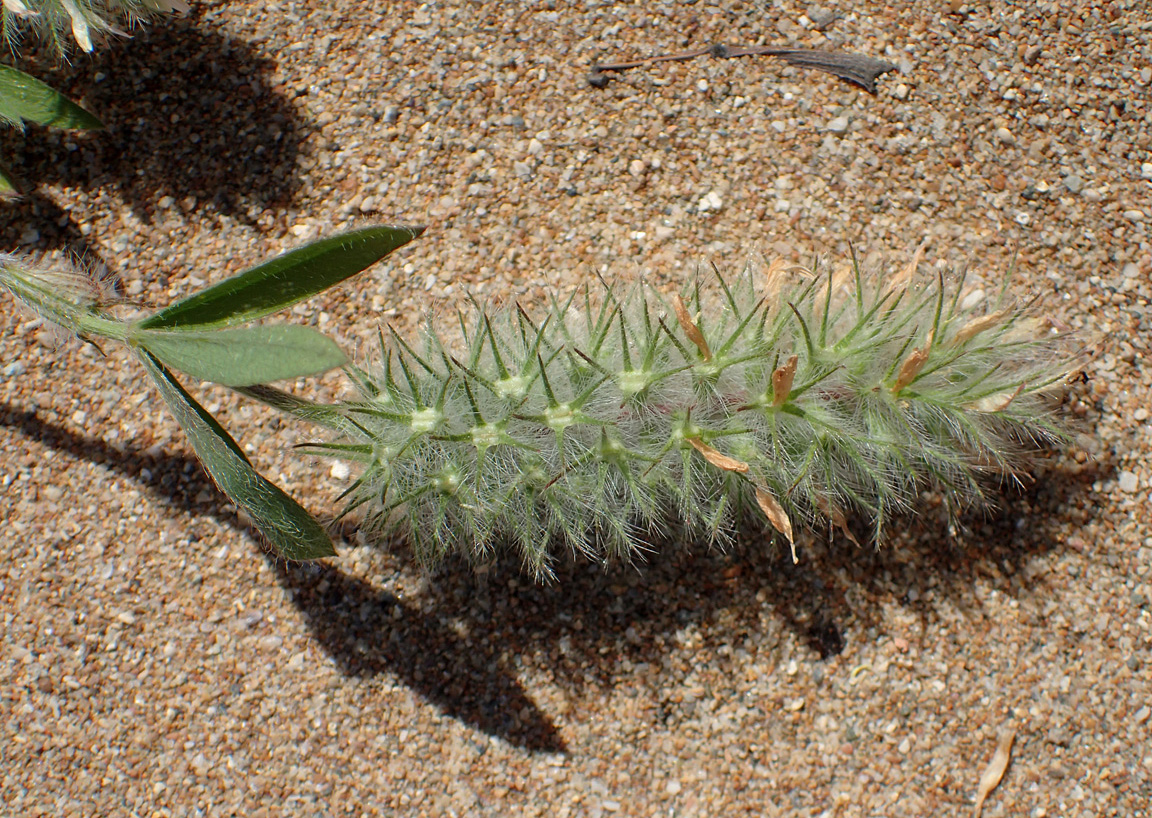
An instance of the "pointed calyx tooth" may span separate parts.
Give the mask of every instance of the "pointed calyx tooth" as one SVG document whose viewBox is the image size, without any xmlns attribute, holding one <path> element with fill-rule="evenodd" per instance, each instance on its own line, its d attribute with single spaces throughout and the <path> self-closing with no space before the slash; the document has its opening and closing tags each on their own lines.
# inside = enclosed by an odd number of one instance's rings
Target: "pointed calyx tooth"
<svg viewBox="0 0 1152 818">
<path fill-rule="evenodd" d="M 750 467 L 748 463 L 730 457 L 707 445 L 697 438 L 687 438 L 688 442 L 712 465 L 725 471 L 731 471 L 743 474 L 748 472 Z"/>
<path fill-rule="evenodd" d="M 907 356 L 901 366 L 896 379 L 891 389 L 892 394 L 897 395 L 916 379 L 929 357 L 934 337 L 934 331 L 930 331 L 923 347 L 914 349 Z"/>
<path fill-rule="evenodd" d="M 791 549 L 791 553 L 794 565 L 798 562 L 793 535 L 792 524 L 784 509 L 774 496 L 765 489 L 757 487 L 756 492 L 757 503 L 773 527 L 787 538 Z"/>
<path fill-rule="evenodd" d="M 709 362 L 712 356 L 708 345 L 701 331 L 689 313 L 680 295 L 676 294 L 673 298 L 673 303 L 679 324 L 689 339 L 699 350 L 704 361 Z"/>
<path fill-rule="evenodd" d="M 968 321 L 951 339 L 950 344 L 954 346 L 961 345 L 977 335 L 999 324 L 1015 309 L 1013 305 L 999 311 Z"/>
<path fill-rule="evenodd" d="M 786 363 L 775 370 L 772 376 L 773 398 L 773 407 L 778 408 L 786 403 L 790 395 L 798 363 L 798 355 L 793 354 Z"/>
</svg>

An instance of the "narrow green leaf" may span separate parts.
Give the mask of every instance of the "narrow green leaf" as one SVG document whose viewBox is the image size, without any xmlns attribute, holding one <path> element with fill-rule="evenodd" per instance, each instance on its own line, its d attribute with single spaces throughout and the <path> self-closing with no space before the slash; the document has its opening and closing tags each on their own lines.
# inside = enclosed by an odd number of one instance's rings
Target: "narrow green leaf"
<svg viewBox="0 0 1152 818">
<path fill-rule="evenodd" d="M 326 238 L 284 254 L 172 305 L 142 320 L 138 325 L 142 329 L 189 327 L 235 326 L 281 310 L 337 284 L 363 270 L 421 234 L 424 227 L 376 226 Z"/>
<path fill-rule="evenodd" d="M 255 471 L 237 444 L 219 424 L 182 386 L 171 372 L 155 357 L 141 348 L 139 356 L 188 438 L 195 452 L 219 488 L 239 507 L 244 509 L 275 550 L 286 559 L 307 560 L 336 555 L 326 531 L 312 516 L 279 488 Z"/>
<path fill-rule="evenodd" d="M 290 325 L 263 326 L 210 330 L 136 330 L 130 340 L 151 353 L 166 365 L 197 378 L 232 387 L 240 387 L 319 374 L 347 363 L 347 357 L 334 341 L 314 329 Z"/>
<path fill-rule="evenodd" d="M 70 129 L 103 129 L 103 123 L 96 117 L 43 82 L 21 71 L 6 65 L 0 65 L 0 120 L 21 128 L 26 121 L 46 126 Z"/>
</svg>

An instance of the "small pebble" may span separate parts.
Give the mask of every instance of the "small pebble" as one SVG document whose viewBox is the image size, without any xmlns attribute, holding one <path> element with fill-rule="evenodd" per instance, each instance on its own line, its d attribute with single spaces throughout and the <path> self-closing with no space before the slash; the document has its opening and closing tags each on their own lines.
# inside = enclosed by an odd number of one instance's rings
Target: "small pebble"
<svg viewBox="0 0 1152 818">
<path fill-rule="evenodd" d="M 962 310 L 971 310 L 984 301 L 986 294 L 983 289 L 978 288 L 963 296 L 960 306 Z"/>
<path fill-rule="evenodd" d="M 828 122 L 826 129 L 830 132 L 837 135 L 842 135 L 848 131 L 850 122 L 847 116 L 838 116 Z"/>
<path fill-rule="evenodd" d="M 699 200 L 697 207 L 699 212 L 718 211 L 722 209 L 723 205 L 723 201 L 721 195 L 716 191 L 711 191 Z"/>
</svg>

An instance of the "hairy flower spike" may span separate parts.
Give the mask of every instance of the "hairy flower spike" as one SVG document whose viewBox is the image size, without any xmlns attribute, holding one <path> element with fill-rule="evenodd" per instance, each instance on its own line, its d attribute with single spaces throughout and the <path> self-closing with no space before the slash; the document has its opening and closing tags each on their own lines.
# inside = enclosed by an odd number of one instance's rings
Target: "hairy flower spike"
<svg viewBox="0 0 1152 818">
<path fill-rule="evenodd" d="M 912 508 L 923 484 L 937 486 L 953 510 L 983 501 L 986 481 L 1018 474 L 1029 450 L 1064 439 L 1045 393 L 1058 387 L 1077 362 L 1060 332 L 1042 331 L 1027 307 L 960 298 L 964 278 L 920 280 L 912 263 L 892 278 L 849 270 L 793 274 L 774 264 L 759 287 L 751 271 L 709 288 L 694 282 L 668 303 L 647 285 L 605 291 L 600 307 L 588 293 L 554 303 L 545 320 L 534 320 L 518 308 L 482 315 L 471 326 L 462 321 L 466 347 L 460 361 L 444 352 L 449 346 L 428 326 L 418 343 L 387 341 L 382 362 L 354 373 L 363 400 L 340 408 L 355 420 L 330 447 L 344 458 L 362 451 L 366 471 L 349 491 L 349 508 L 362 510 L 367 525 L 383 531 L 400 527 L 427 561 L 454 552 L 485 559 L 496 546 L 512 547 L 530 570 L 545 574 L 557 547 L 592 556 L 627 558 L 653 546 L 675 524 L 711 541 L 730 542 L 746 512 L 756 512 L 796 550 L 794 526 L 830 525 L 855 541 L 847 520 L 863 518 L 880 538 L 890 514 Z"/>
</svg>

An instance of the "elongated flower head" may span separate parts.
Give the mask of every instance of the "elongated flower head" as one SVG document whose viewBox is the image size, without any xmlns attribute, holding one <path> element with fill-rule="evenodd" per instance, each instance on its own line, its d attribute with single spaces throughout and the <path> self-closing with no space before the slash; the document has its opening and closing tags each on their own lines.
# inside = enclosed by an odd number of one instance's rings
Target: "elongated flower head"
<svg viewBox="0 0 1152 818">
<path fill-rule="evenodd" d="M 515 307 L 458 318 L 463 344 L 451 346 L 430 322 L 415 341 L 381 335 L 379 361 L 351 370 L 361 397 L 344 408 L 343 436 L 316 450 L 363 463 L 363 472 L 348 492 L 348 511 L 359 510 L 365 525 L 384 533 L 400 529 L 427 561 L 455 552 L 483 560 L 502 545 L 514 549 L 529 570 L 545 575 L 557 548 L 602 558 L 628 558 L 659 545 L 674 527 L 710 542 L 729 543 L 752 514 L 791 545 L 799 526 L 836 526 L 852 538 L 851 520 L 866 520 L 876 541 L 893 515 L 911 511 L 922 487 L 935 486 L 955 510 L 984 501 L 987 481 L 1017 475 L 1030 451 L 1063 438 L 1049 395 L 1077 364 L 1064 337 L 1029 306 L 1016 304 L 1004 291 L 997 299 L 976 298 L 964 288 L 964 276 L 922 279 L 913 268 L 895 276 L 863 273 L 854 263 L 837 268 L 791 272 L 776 264 L 764 272 L 696 280 L 670 300 L 645 285 L 578 292 L 535 317 Z"/>
</svg>

